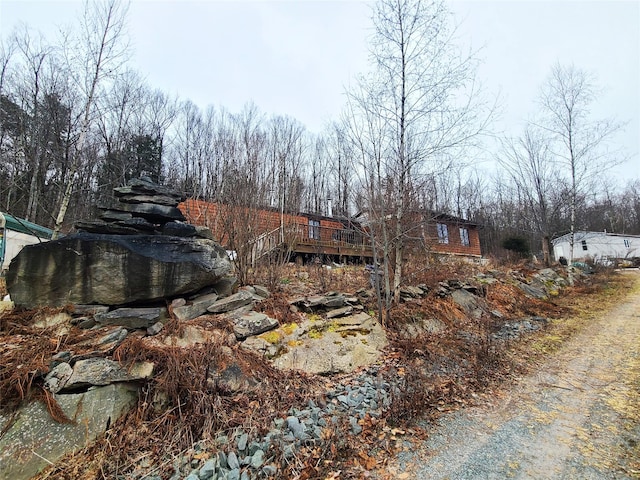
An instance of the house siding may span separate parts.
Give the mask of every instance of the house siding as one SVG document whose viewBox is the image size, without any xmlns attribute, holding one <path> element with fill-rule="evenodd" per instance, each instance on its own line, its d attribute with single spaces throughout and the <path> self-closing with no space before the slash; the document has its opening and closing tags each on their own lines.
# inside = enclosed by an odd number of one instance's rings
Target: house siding
<svg viewBox="0 0 640 480">
<path fill-rule="evenodd" d="M 371 248 L 365 235 L 348 229 L 342 221 L 311 214 L 293 214 L 264 209 L 250 209 L 243 207 L 235 207 L 193 199 L 189 199 L 178 205 L 189 223 L 209 227 L 215 239 L 227 247 L 231 244 L 229 234 L 233 229 L 233 225 L 239 222 L 250 222 L 254 229 L 253 233 L 256 237 L 278 229 L 282 218 L 286 231 L 295 233 L 299 251 L 310 253 L 309 244 L 316 243 L 318 253 L 337 254 L 353 255 L 369 257 L 371 253 Z M 422 228 L 422 241 L 432 253 L 481 257 L 481 252 L 479 232 L 476 224 L 451 217 L 437 217 L 430 216 L 423 223 L 423 216 L 415 219 L 416 224 L 426 225 Z M 445 223 L 448 229 L 448 243 L 442 243 L 438 241 L 437 223 Z M 319 222 L 318 237 L 310 237 L 309 220 Z M 464 245 L 460 233 L 460 228 L 466 228 L 468 232 L 469 245 Z M 351 246 L 351 250 L 336 250 L 336 245 Z"/>
<path fill-rule="evenodd" d="M 617 259 L 640 257 L 640 236 L 616 234 L 601 232 L 588 232 L 580 231 L 575 233 L 573 255 L 574 260 L 580 260 L 606 258 L 619 258 Z M 570 251 L 569 234 L 552 240 L 554 255 L 557 261 L 561 256 L 568 259 Z"/>
</svg>

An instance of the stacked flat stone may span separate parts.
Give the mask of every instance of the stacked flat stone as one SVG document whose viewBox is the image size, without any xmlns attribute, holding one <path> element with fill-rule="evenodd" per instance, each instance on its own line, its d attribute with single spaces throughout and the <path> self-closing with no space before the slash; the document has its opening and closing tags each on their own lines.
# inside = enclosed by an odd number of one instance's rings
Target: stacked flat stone
<svg viewBox="0 0 640 480">
<path fill-rule="evenodd" d="M 10 296 L 17 306 L 28 308 L 43 306 L 60 306 L 68 304 L 122 306 L 150 304 L 181 296 L 192 295 L 221 281 L 231 271 L 231 264 L 224 248 L 213 239 L 209 229 L 184 223 L 185 218 L 177 206 L 184 196 L 168 188 L 157 185 L 147 178 L 131 180 L 127 186 L 114 189 L 119 203 L 113 208 L 104 208 L 98 220 L 77 222 L 76 227 L 79 231 L 56 240 L 27 246 L 12 260 L 6 279 Z M 151 328 L 162 319 L 154 312 L 150 319 L 145 318 L 144 323 L 133 328 L 145 327 Z"/>
<path fill-rule="evenodd" d="M 98 220 L 85 220 L 76 222 L 75 226 L 77 230 L 90 233 L 124 235 L 163 235 L 184 237 L 199 236 L 195 226 L 184 223 L 185 217 L 177 207 L 186 197 L 173 189 L 155 184 L 147 177 L 130 180 L 126 186 L 114 188 L 114 192 L 119 204 L 113 207 L 100 207 L 101 213 Z"/>
</svg>

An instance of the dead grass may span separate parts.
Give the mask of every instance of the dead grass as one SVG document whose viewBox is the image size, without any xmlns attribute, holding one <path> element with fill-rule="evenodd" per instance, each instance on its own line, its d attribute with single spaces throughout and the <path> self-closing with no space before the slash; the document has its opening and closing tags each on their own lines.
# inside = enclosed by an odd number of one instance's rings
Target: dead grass
<svg viewBox="0 0 640 480">
<path fill-rule="evenodd" d="M 339 478 L 361 478 L 365 471 L 383 462 L 401 443 L 397 428 L 413 428 L 418 419 L 431 418 L 470 402 L 476 393 L 485 393 L 511 379 L 512 375 L 534 365 L 538 355 L 546 355 L 578 331 L 594 309 L 602 310 L 625 294 L 626 281 L 613 276 L 575 287 L 551 302 L 527 299 L 515 287 L 499 283 L 487 286 L 486 302 L 508 319 L 529 315 L 542 315 L 555 318 L 570 312 L 576 321 L 553 321 L 549 329 L 521 342 L 499 344 L 491 340 L 491 333 L 501 326 L 498 320 L 486 317 L 470 320 L 454 302 L 431 295 L 420 304 L 404 304 L 394 308 L 388 331 L 392 342 L 381 369 L 381 377 L 400 382 L 385 418 L 362 420 L 363 434 L 355 438 L 346 435 L 349 425 L 339 425 L 324 432 L 326 443 L 306 447 L 288 460 L 279 452 L 270 452 L 285 466 L 280 478 L 328 478 L 340 470 Z M 303 405 L 326 389 L 325 380 L 300 374 L 277 371 L 257 355 L 226 344 L 224 340 L 231 332 L 229 324 L 207 315 L 190 323 L 222 332 L 211 341 L 186 349 L 160 345 L 132 335 L 111 354 L 113 358 L 126 364 L 151 360 L 156 366 L 154 378 L 143 388 L 136 408 L 108 431 L 100 441 L 57 464 L 38 478 L 89 479 L 143 476 L 143 465 L 156 465 L 154 474 L 168 478 L 173 472 L 173 463 L 179 454 L 190 452 L 196 442 L 206 442 L 205 454 L 213 455 L 218 448 L 212 440 L 221 433 L 231 434 L 239 427 L 255 436 L 265 433 L 274 418 L 284 416 L 290 407 Z M 62 350 L 82 351 L 81 342 L 101 332 L 72 330 L 69 335 L 53 342 L 48 334 L 33 336 L 33 317 L 25 313 L 0 319 L 1 342 L 20 346 L 18 350 L 0 354 L 0 399 L 13 399 L 3 407 L 12 409 L 21 401 L 27 401 L 39 389 L 51 355 Z M 365 269 L 353 266 L 321 270 L 289 265 L 282 268 L 281 290 L 258 307 L 286 324 L 292 320 L 287 298 L 319 292 L 321 283 L 337 291 L 350 292 L 369 287 Z M 437 285 L 438 281 L 459 278 L 476 271 L 478 266 L 466 265 L 462 274 L 456 265 L 442 264 L 429 271 L 417 266 L 409 273 L 413 284 Z M 403 339 L 398 330 L 418 318 L 438 318 L 447 326 L 444 332 Z M 241 388 L 234 388 L 218 374 L 233 366 L 240 371 Z M 168 322 L 160 337 L 181 332 L 185 323 Z"/>
</svg>

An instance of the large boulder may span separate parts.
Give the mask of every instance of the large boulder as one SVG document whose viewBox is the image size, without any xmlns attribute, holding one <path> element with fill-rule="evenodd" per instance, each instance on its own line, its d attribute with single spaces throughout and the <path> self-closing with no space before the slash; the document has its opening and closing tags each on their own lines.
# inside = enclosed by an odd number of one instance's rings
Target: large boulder
<svg viewBox="0 0 640 480">
<path fill-rule="evenodd" d="M 81 232 L 58 240 L 25 247 L 11 263 L 7 277 L 7 287 L 16 305 L 29 308 L 40 306 L 60 306 L 71 303 L 82 304 L 122 305 L 140 302 L 148 302 L 195 292 L 215 283 L 230 271 L 231 265 L 225 250 L 213 240 L 157 235 L 112 235 L 87 233 Z"/>
<path fill-rule="evenodd" d="M 54 398 L 67 418 L 71 419 L 73 423 L 59 423 L 52 418 L 43 404 L 39 402 L 31 403 L 20 409 L 15 416 L 0 414 L 0 429 L 3 433 L 0 439 L 0 478 L 16 480 L 30 479 L 40 471 L 66 455 L 84 447 L 99 436 L 134 405 L 138 394 L 138 387 L 128 383 L 120 383 L 92 389 L 83 393 L 71 394 L 55 394 Z"/>
</svg>

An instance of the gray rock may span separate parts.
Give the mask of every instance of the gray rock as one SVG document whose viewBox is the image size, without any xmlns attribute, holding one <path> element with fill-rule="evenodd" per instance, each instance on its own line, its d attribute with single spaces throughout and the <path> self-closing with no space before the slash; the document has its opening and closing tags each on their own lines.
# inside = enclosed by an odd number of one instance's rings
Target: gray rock
<svg viewBox="0 0 640 480">
<path fill-rule="evenodd" d="M 32 308 L 39 306 L 61 306 L 69 303 L 84 304 L 121 305 L 137 302 L 158 300 L 194 292 L 215 283 L 230 271 L 231 266 L 225 250 L 215 242 L 197 238 L 186 238 L 151 235 L 107 235 L 78 233 L 53 241 L 26 246 L 12 261 L 6 279 L 8 291 L 17 306 Z"/>
<path fill-rule="evenodd" d="M 133 215 L 130 213 L 113 210 L 106 208 L 101 208 L 100 219 L 106 222 L 124 221 L 133 218 Z"/>
<path fill-rule="evenodd" d="M 133 406 L 137 397 L 137 389 L 129 384 L 122 383 L 96 388 L 80 394 L 56 394 L 54 397 L 67 418 L 74 419 L 74 423 L 58 423 L 51 418 L 45 406 L 39 402 L 31 403 L 20 410 L 16 420 L 0 438 L 0 478 L 16 480 L 25 480 L 31 478 L 44 468 L 57 461 L 64 456 L 84 447 L 105 432 L 106 428 L 112 424 Z M 8 418 L 0 416 L 0 425 L 7 425 Z"/>
<path fill-rule="evenodd" d="M 199 316 L 206 312 L 208 307 L 215 303 L 219 296 L 215 293 L 204 295 L 195 298 L 191 304 L 177 307 L 173 309 L 173 312 L 178 319 L 182 321 L 190 320 Z"/>
<path fill-rule="evenodd" d="M 548 296 L 547 292 L 544 287 L 531 285 L 522 282 L 518 282 L 517 285 L 525 294 L 531 297 L 539 299 L 546 299 Z"/>
<path fill-rule="evenodd" d="M 253 311 L 242 315 L 238 318 L 233 320 L 234 326 L 234 332 L 238 340 L 243 340 L 248 337 L 258 335 L 278 327 L 278 321 L 269 317 L 265 314 Z"/>
<path fill-rule="evenodd" d="M 117 382 L 132 381 L 150 378 L 153 372 L 154 364 L 149 362 L 136 363 L 131 368 L 125 368 L 117 362 L 103 358 L 88 358 L 90 359 L 79 360 L 75 363 L 72 374 L 63 387 L 63 391 L 76 390 L 87 386 L 96 385 L 106 385 Z"/>
<path fill-rule="evenodd" d="M 166 308 L 162 307 L 150 307 L 146 308 L 121 308 L 102 314 L 98 314 L 94 316 L 95 320 L 102 325 L 120 325 L 131 329 L 142 328 L 148 328 L 157 323 L 166 320 L 168 316 Z"/>
<path fill-rule="evenodd" d="M 246 291 L 241 291 L 215 302 L 207 308 L 207 311 L 214 313 L 222 313 L 230 311 L 252 303 L 253 297 L 251 293 Z"/>
<path fill-rule="evenodd" d="M 269 290 L 265 287 L 261 285 L 253 285 L 256 294 L 263 298 L 269 298 L 271 294 Z"/>
<path fill-rule="evenodd" d="M 229 275 L 222 278 L 217 281 L 212 286 L 213 290 L 217 293 L 219 297 L 227 297 L 233 294 L 238 285 L 238 281 L 237 277 Z"/>
<path fill-rule="evenodd" d="M 240 465 L 239 466 L 239 461 L 235 452 L 231 451 L 228 455 L 227 458 L 227 462 L 229 466 L 229 468 L 234 469 L 238 469 Z"/>
<path fill-rule="evenodd" d="M 259 383 L 252 377 L 245 375 L 240 367 L 237 363 L 233 363 L 225 367 L 221 372 L 216 371 L 215 365 L 210 365 L 210 375 L 208 380 L 212 382 L 225 390 L 233 392 L 250 389 Z"/>
<path fill-rule="evenodd" d="M 257 450 L 253 455 L 251 458 L 251 465 L 254 469 L 258 469 L 259 468 L 263 465 L 264 461 L 264 451 L 262 450 Z"/>
<path fill-rule="evenodd" d="M 211 240 L 215 240 L 213 236 L 213 234 L 209 228 L 204 226 L 195 226 L 196 230 L 195 236 L 199 238 L 201 238 Z"/>
<path fill-rule="evenodd" d="M 114 328 L 114 330 L 97 340 L 96 344 L 103 345 L 112 343 L 117 344 L 121 343 L 126 337 L 128 333 L 127 329 L 120 327 L 118 328 Z"/>
<path fill-rule="evenodd" d="M 78 328 L 85 329 L 90 329 L 97 325 L 97 323 L 94 318 L 88 318 L 84 317 L 81 321 L 77 323 Z"/>
<path fill-rule="evenodd" d="M 401 287 L 400 292 L 401 297 L 406 298 L 419 298 L 425 295 L 422 289 L 418 287 L 410 286 L 404 286 L 406 287 Z"/>
<path fill-rule="evenodd" d="M 168 222 L 162 226 L 161 233 L 164 235 L 182 237 L 194 237 L 197 232 L 195 226 L 189 224 L 178 222 Z"/>
<path fill-rule="evenodd" d="M 161 322 L 157 322 L 151 326 L 147 328 L 147 335 L 152 336 L 157 335 L 163 328 L 164 324 Z"/>
<path fill-rule="evenodd" d="M 83 316 L 94 315 L 100 313 L 106 313 L 109 311 L 109 307 L 104 305 L 73 305 L 73 315 L 78 315 Z"/>
<path fill-rule="evenodd" d="M 53 393 L 57 393 L 64 388 L 69 379 L 72 375 L 73 371 L 72 367 L 68 363 L 64 362 L 54 367 L 50 372 L 46 375 L 44 384 L 47 389 Z"/>
<path fill-rule="evenodd" d="M 351 427 L 352 432 L 356 435 L 360 434 L 362 431 L 362 426 L 358 424 L 358 419 L 350 415 L 349 420 Z"/>
<path fill-rule="evenodd" d="M 458 289 L 451 292 L 451 297 L 455 303 L 459 305 L 464 311 L 475 318 L 479 318 L 482 316 L 483 310 L 479 302 L 479 298 L 467 291 L 463 289 Z"/>
<path fill-rule="evenodd" d="M 349 315 L 353 312 L 353 307 L 351 306 L 346 306 L 341 308 L 335 309 L 328 311 L 326 315 L 327 319 Z"/>
<path fill-rule="evenodd" d="M 181 211 L 176 206 L 168 206 L 149 203 L 140 203 L 134 204 L 120 203 L 115 210 L 131 213 L 134 217 L 139 216 L 152 222 L 163 223 L 176 220 L 181 221 L 186 220 Z"/>
<path fill-rule="evenodd" d="M 198 475 L 200 480 L 207 480 L 212 478 L 215 472 L 217 465 L 217 458 L 208 459 L 200 469 Z"/>
<path fill-rule="evenodd" d="M 248 434 L 244 433 L 243 432 L 238 439 L 237 443 L 237 447 L 239 451 L 244 451 L 246 448 L 248 440 Z"/>
<path fill-rule="evenodd" d="M 277 472 L 277 467 L 273 465 L 267 465 L 262 468 L 262 472 L 267 476 L 274 476 Z"/>
</svg>

